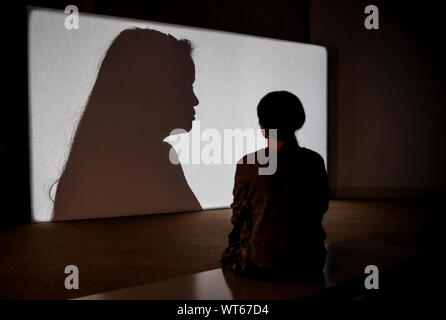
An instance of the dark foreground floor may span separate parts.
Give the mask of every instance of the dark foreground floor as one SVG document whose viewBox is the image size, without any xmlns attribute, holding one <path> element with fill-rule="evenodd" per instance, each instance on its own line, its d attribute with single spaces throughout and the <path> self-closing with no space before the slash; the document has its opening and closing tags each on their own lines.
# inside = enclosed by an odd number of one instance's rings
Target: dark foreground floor
<svg viewBox="0 0 446 320">
<path fill-rule="evenodd" d="M 229 209 L 190 213 L 155 215 L 69 222 L 40 223 L 15 227 L 0 231 L 0 299 L 62 299 L 76 297 L 128 287 L 219 267 L 219 258 L 226 245 L 227 235 L 231 229 L 230 219 L 231 213 Z M 324 226 L 328 235 L 327 243 L 356 238 L 374 239 L 414 249 L 429 254 L 433 251 L 434 238 L 433 227 L 436 217 L 440 215 L 431 201 L 411 200 L 337 200 L 330 202 L 330 208 L 324 219 Z M 76 265 L 80 272 L 80 289 L 68 291 L 64 286 L 64 267 L 70 264 Z"/>
</svg>

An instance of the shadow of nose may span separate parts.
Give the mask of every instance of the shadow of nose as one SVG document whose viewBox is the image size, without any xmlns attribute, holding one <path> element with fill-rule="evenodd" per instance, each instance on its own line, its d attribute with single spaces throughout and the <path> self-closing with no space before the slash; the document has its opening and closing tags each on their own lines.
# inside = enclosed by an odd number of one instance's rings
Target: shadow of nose
<svg viewBox="0 0 446 320">
<path fill-rule="evenodd" d="M 198 105 L 199 103 L 199 101 L 195 94 L 193 94 L 193 105 L 194 107 Z"/>
</svg>

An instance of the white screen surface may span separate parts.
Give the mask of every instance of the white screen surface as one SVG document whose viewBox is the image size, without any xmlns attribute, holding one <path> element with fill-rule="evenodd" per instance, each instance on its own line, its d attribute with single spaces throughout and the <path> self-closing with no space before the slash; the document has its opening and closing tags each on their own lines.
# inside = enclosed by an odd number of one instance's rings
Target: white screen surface
<svg viewBox="0 0 446 320">
<path fill-rule="evenodd" d="M 326 162 L 327 146 L 326 81 L 326 52 L 324 47 L 196 28 L 80 13 L 78 30 L 67 30 L 64 24 L 67 14 L 61 11 L 33 8 L 29 14 L 29 86 L 32 216 L 34 221 L 50 221 L 52 216 L 53 204 L 50 198 L 50 188 L 62 172 L 69 153 L 73 136 L 97 76 L 102 59 L 113 40 L 122 30 L 135 27 L 152 29 L 171 34 L 178 39 L 188 39 L 193 43 L 194 49 L 192 56 L 195 66 L 195 76 L 194 91 L 199 101 L 191 133 L 208 128 L 214 128 L 222 133 L 224 129 L 247 128 L 258 128 L 256 109 L 258 102 L 266 93 L 278 90 L 290 91 L 299 97 L 305 109 L 306 122 L 298 134 L 299 144 L 318 152 Z M 228 207 L 232 201 L 235 166 L 235 160 L 233 164 L 182 164 L 186 180 L 203 209 Z M 149 209 L 143 212 L 125 211 L 121 215 L 160 213 Z"/>
</svg>

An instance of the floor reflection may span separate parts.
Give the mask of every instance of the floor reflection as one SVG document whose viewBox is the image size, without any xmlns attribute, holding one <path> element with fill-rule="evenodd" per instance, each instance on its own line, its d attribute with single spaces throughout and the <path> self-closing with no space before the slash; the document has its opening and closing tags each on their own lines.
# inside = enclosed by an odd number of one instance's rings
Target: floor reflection
<svg viewBox="0 0 446 320">
<path fill-rule="evenodd" d="M 314 294 L 315 295 L 326 288 L 325 282 L 319 283 L 307 283 L 294 281 L 289 283 L 285 282 L 260 281 L 255 279 L 246 277 L 238 274 L 228 269 L 222 268 L 224 269 L 220 269 L 223 275 L 224 279 L 232 294 L 232 299 L 240 300 L 263 299 L 294 299 L 306 296 L 310 297 Z"/>
</svg>

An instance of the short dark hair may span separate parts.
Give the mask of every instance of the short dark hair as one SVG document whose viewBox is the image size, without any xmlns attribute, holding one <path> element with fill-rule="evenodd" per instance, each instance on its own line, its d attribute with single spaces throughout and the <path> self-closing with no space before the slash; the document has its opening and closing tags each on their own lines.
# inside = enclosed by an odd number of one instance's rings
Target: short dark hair
<svg viewBox="0 0 446 320">
<path fill-rule="evenodd" d="M 265 129 L 277 129 L 277 139 L 286 140 L 295 137 L 295 131 L 300 129 L 303 125 L 306 118 L 304 109 L 301 102 L 297 96 L 287 91 L 275 91 L 267 94 L 261 99 L 257 107 L 257 112 L 260 124 Z"/>
</svg>

